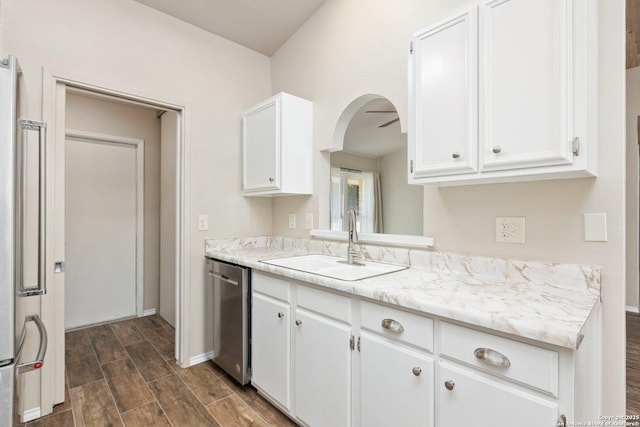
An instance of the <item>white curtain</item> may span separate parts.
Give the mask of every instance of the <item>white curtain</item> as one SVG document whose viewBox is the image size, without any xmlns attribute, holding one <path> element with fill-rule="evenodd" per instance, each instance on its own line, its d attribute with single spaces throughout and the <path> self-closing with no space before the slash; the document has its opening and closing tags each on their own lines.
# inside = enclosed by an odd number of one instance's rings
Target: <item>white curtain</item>
<svg viewBox="0 0 640 427">
<path fill-rule="evenodd" d="M 383 227 L 382 202 L 380 175 L 378 172 L 373 172 L 373 182 L 374 204 L 373 213 L 374 211 L 374 233 L 384 233 Z"/>
<path fill-rule="evenodd" d="M 330 208 L 331 231 L 343 231 L 343 214 L 344 212 L 343 199 L 344 201 L 342 188 L 344 179 L 341 175 L 341 170 L 337 167 L 331 167 Z"/>
<path fill-rule="evenodd" d="M 330 201 L 331 217 L 331 230 L 338 231 L 344 231 L 348 226 L 344 223 L 346 209 L 350 206 L 357 206 L 357 231 L 367 233 L 382 232 L 382 213 L 379 175 L 377 172 L 359 171 L 331 167 L 331 197 Z M 352 192 L 348 193 L 351 185 Z M 358 190 L 354 194 L 354 187 Z"/>
<path fill-rule="evenodd" d="M 375 205 L 374 189 L 373 172 L 362 172 L 361 175 L 362 184 L 361 189 L 361 199 L 360 208 L 358 214 L 358 221 L 360 224 L 359 232 L 370 233 L 374 233 Z"/>
</svg>

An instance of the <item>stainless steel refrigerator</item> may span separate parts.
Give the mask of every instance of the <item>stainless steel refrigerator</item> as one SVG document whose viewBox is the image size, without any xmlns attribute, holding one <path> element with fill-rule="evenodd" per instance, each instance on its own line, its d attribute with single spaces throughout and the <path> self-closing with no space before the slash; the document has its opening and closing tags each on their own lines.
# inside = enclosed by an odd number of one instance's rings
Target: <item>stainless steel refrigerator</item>
<svg viewBox="0 0 640 427">
<path fill-rule="evenodd" d="M 20 373 L 40 368 L 43 364 L 47 345 L 46 329 L 37 313 L 23 313 L 23 298 L 37 298 L 45 293 L 45 181 L 45 124 L 23 118 L 26 107 L 23 78 L 16 58 L 11 56 L 0 62 L 0 426 L 12 426 L 15 422 L 16 386 Z M 20 358 L 27 333 L 39 331 L 40 340 L 37 356 L 25 362 Z M 37 248 L 32 256 L 24 251 L 27 246 Z M 27 186 L 35 188 L 35 196 L 27 192 Z M 27 212 L 36 219 L 34 225 L 27 218 Z M 30 326 L 31 321 L 36 327 Z"/>
</svg>

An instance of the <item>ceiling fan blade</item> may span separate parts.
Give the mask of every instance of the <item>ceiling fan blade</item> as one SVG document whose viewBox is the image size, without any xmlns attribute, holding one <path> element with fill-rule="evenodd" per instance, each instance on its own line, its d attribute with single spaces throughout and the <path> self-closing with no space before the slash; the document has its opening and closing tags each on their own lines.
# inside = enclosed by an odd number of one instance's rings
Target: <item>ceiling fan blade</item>
<svg viewBox="0 0 640 427">
<path fill-rule="evenodd" d="M 368 111 L 365 111 L 365 113 L 397 113 L 397 111 L 393 110 L 389 111 L 383 110 L 372 110 Z"/>
<path fill-rule="evenodd" d="M 399 117 L 397 118 L 396 118 L 377 127 L 380 128 L 386 127 L 394 123 L 399 121 Z"/>
</svg>

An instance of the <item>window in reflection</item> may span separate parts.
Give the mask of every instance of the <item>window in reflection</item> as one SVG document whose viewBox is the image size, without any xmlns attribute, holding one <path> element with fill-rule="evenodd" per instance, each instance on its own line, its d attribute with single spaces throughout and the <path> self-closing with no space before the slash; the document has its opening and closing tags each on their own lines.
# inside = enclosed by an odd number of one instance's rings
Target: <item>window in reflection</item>
<svg viewBox="0 0 640 427">
<path fill-rule="evenodd" d="M 331 230 L 340 231 L 348 228 L 346 212 L 350 209 L 355 209 L 357 216 L 356 228 L 358 232 L 371 233 L 382 233 L 382 214 L 380 192 L 379 173 L 371 171 L 362 171 L 335 167 L 331 167 Z"/>
</svg>

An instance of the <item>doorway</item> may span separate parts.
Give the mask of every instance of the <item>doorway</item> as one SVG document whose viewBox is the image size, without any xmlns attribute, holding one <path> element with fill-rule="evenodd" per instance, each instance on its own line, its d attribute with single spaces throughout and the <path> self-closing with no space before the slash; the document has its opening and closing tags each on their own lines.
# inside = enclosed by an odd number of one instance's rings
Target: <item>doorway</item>
<svg viewBox="0 0 640 427">
<path fill-rule="evenodd" d="M 182 367 L 189 362 L 187 345 L 183 344 L 188 340 L 188 324 L 184 320 L 185 286 L 186 269 L 189 252 L 185 245 L 186 234 L 185 221 L 187 206 L 184 196 L 188 188 L 187 145 L 185 141 L 185 117 L 188 113 L 185 106 L 106 88 L 83 82 L 77 79 L 55 75 L 44 69 L 44 82 L 49 82 L 43 93 L 43 105 L 51 107 L 43 110 L 43 116 L 49 124 L 47 131 L 51 142 L 48 147 L 47 159 L 49 180 L 52 184 L 48 190 L 47 219 L 50 236 L 47 246 L 47 261 L 50 266 L 66 260 L 65 237 L 65 190 L 67 129 L 75 127 L 67 122 L 67 100 L 72 97 L 83 96 L 107 103 L 151 112 L 159 130 L 161 121 L 173 130 L 164 133 L 169 149 L 162 153 L 170 164 L 170 178 L 165 180 L 173 186 L 170 198 L 162 201 L 163 205 L 170 205 L 172 210 L 166 235 L 172 238 L 170 245 L 165 245 L 163 262 L 170 264 L 167 295 L 172 299 L 170 304 L 175 328 L 175 344 L 172 358 Z M 41 409 L 45 414 L 48 408 L 65 400 L 65 312 L 66 276 L 70 275 L 71 264 L 60 268 L 56 267 L 56 273 L 48 277 L 51 292 L 42 300 L 41 313 L 49 319 L 49 362 L 41 377 Z M 156 292 L 137 292 L 134 317 L 160 313 L 159 303 L 149 305 L 149 300 L 159 299 L 159 261 L 157 261 Z M 161 237 L 159 233 L 155 243 L 140 255 L 140 239 L 136 233 L 136 260 L 143 260 L 142 268 L 136 267 L 136 290 L 150 275 L 144 274 L 145 255 L 159 253 Z M 148 216 L 150 203 L 146 198 L 149 192 L 136 191 L 144 194 L 144 222 L 139 228 L 160 227 L 160 214 L 149 221 Z M 122 116 L 103 117 L 94 114 L 95 121 L 119 123 Z M 93 128 L 94 134 L 131 135 L 126 132 L 104 130 L 99 128 Z M 152 151 L 152 145 L 147 143 L 145 138 L 144 149 L 145 155 Z M 157 143 L 158 169 L 160 164 L 160 147 L 163 143 Z M 159 188 L 162 173 L 158 170 L 156 182 Z M 161 189 L 155 202 L 159 207 Z M 145 173 L 150 168 L 144 167 Z"/>
<path fill-rule="evenodd" d="M 177 114 L 155 106 L 80 89 L 66 87 L 64 110 L 65 124 L 64 164 L 58 165 L 64 170 L 65 208 L 56 227 L 64 228 L 66 272 L 65 277 L 65 331 L 111 321 L 160 313 L 170 325 L 175 325 L 176 285 L 176 242 L 175 235 L 177 119 Z"/>
</svg>

